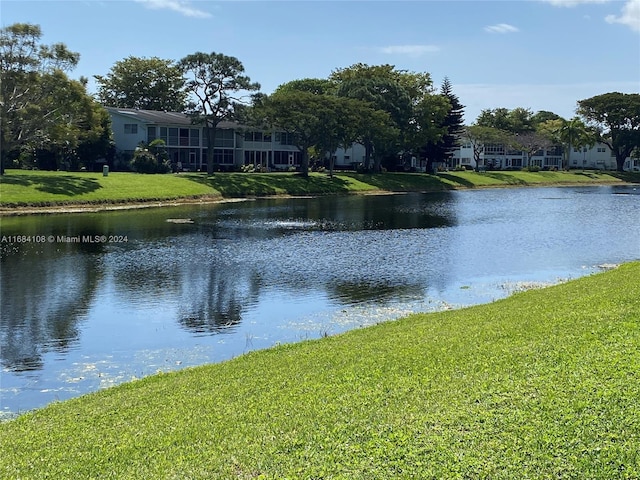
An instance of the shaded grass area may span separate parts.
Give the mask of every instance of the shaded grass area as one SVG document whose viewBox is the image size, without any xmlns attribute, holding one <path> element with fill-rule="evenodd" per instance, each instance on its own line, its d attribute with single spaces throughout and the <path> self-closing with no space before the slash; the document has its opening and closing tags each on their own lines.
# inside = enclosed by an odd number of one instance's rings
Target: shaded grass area
<svg viewBox="0 0 640 480">
<path fill-rule="evenodd" d="M 185 198 L 207 195 L 219 195 L 219 192 L 205 186 L 196 184 L 176 175 L 143 175 L 130 173 L 112 172 L 106 177 L 99 173 L 79 173 L 9 170 L 0 179 L 0 206 L 41 206 L 80 203 L 117 203 Z"/>
<path fill-rule="evenodd" d="M 329 194 L 341 194 L 360 191 L 375 190 L 375 186 L 347 176 L 336 176 L 332 178 L 322 174 L 311 174 L 307 177 L 290 173 L 271 173 L 265 174 L 255 173 L 253 174 L 218 174 L 211 176 L 199 174 L 188 174 L 184 176 L 200 184 L 205 185 L 219 192 L 226 197 L 262 196 L 275 195 L 306 195 Z"/>
<path fill-rule="evenodd" d="M 0 179 L 0 207 L 47 206 L 90 203 L 125 203 L 205 197 L 241 197 L 252 196 L 342 194 L 381 191 L 393 192 L 418 191 L 439 191 L 458 188 L 577 184 L 590 184 L 624 182 L 640 182 L 640 174 L 627 174 L 583 172 L 487 172 L 482 174 L 474 172 L 451 172 L 434 175 L 411 173 L 389 173 L 373 175 L 350 173 L 342 173 L 331 178 L 325 174 L 311 174 L 307 178 L 291 173 L 248 174 L 242 173 L 223 173 L 212 175 L 189 173 L 177 175 L 143 175 L 131 173 L 111 172 L 106 178 L 100 173 L 77 173 L 9 170 Z"/>
<path fill-rule="evenodd" d="M 248 478 L 438 479 L 447 478 L 548 478 L 631 479 L 640 477 L 640 263 L 544 289 L 525 292 L 491 304 L 454 311 L 418 315 L 337 336 L 254 352 L 224 363 L 158 375 L 48 407 L 0 424 L 0 477 L 7 479 L 28 478 L 156 478 L 225 479 Z"/>
</svg>

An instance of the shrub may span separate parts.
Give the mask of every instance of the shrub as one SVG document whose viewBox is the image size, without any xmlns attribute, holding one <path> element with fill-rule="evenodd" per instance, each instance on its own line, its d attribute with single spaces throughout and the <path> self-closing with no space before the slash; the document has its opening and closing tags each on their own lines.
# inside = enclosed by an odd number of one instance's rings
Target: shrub
<svg viewBox="0 0 640 480">
<path fill-rule="evenodd" d="M 135 152 L 131 161 L 131 167 L 135 172 L 148 174 L 161 173 L 168 173 L 170 170 L 170 164 L 166 161 L 158 161 L 157 157 L 147 150 L 146 149 L 138 148 Z"/>
<path fill-rule="evenodd" d="M 541 170 L 540 166 L 535 165 L 531 165 L 527 167 L 523 170 L 530 172 L 538 172 Z"/>
</svg>

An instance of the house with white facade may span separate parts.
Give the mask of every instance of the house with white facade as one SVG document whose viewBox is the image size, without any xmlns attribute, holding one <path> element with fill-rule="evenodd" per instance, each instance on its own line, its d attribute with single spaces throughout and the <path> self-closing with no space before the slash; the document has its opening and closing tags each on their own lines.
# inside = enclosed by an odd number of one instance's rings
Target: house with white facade
<svg viewBox="0 0 640 480">
<path fill-rule="evenodd" d="M 172 165 L 180 164 L 185 171 L 207 171 L 207 146 L 204 126 L 193 123 L 190 117 L 183 113 L 155 111 L 110 107 L 105 107 L 111 116 L 114 143 L 117 151 L 125 160 L 131 158 L 136 148 L 143 144 L 148 144 L 157 139 L 163 140 Z M 294 144 L 291 134 L 281 131 L 262 131 L 233 122 L 222 121 L 217 128 L 214 150 L 214 162 L 219 170 L 234 170 L 243 165 L 259 165 L 272 170 L 285 170 L 299 166 L 301 156 L 299 150 Z M 544 169 L 561 169 L 563 154 L 561 147 L 549 147 L 535 152 L 529 159 L 526 153 L 512 149 L 502 144 L 489 144 L 481 146 L 480 161 L 476 164 L 473 145 L 463 136 L 458 149 L 454 151 L 450 167 L 506 169 L 519 169 L 534 165 Z M 569 168 L 580 168 L 610 170 L 616 170 L 615 154 L 605 145 L 599 143 L 590 148 L 571 149 L 569 160 Z M 351 147 L 338 149 L 333 156 L 335 169 L 355 169 L 365 160 L 365 150 L 363 145 L 355 143 Z M 426 171 L 426 159 L 411 157 L 410 167 L 418 171 Z M 640 171 L 640 159 L 627 158 L 624 170 Z"/>
<path fill-rule="evenodd" d="M 464 168 L 474 169 L 479 168 L 502 169 L 519 169 L 534 166 L 550 170 L 562 168 L 563 154 L 562 147 L 557 146 L 544 148 L 537 151 L 528 159 L 525 152 L 514 150 L 502 144 L 487 144 L 475 147 L 480 151 L 479 162 L 475 160 L 473 144 L 467 139 L 463 137 L 460 143 L 460 147 L 453 153 L 452 162 L 452 167 L 460 166 Z M 578 168 L 608 170 L 617 170 L 615 153 L 606 145 L 602 143 L 597 143 L 591 147 L 572 148 L 569 154 L 569 168 Z M 623 168 L 628 171 L 640 171 L 640 159 L 634 159 L 627 157 Z"/>
<path fill-rule="evenodd" d="M 171 163 L 175 165 L 179 163 L 186 171 L 207 171 L 207 144 L 204 126 L 193 123 L 188 115 L 181 113 L 110 107 L 105 107 L 111 116 L 113 137 L 117 153 L 126 158 L 132 157 L 136 148 L 143 144 L 148 144 L 157 139 L 163 140 Z M 230 170 L 246 164 L 260 165 L 274 169 L 284 170 L 299 165 L 300 155 L 298 148 L 293 145 L 291 135 L 278 131 L 269 132 L 257 131 L 233 122 L 222 121 L 217 128 L 214 149 L 214 161 L 218 169 Z"/>
</svg>

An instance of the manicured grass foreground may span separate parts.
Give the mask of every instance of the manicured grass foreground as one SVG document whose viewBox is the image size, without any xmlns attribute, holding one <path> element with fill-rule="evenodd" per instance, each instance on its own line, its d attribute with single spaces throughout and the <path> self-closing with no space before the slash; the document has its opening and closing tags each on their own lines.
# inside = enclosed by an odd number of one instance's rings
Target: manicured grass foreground
<svg viewBox="0 0 640 480">
<path fill-rule="evenodd" d="M 0 207 L 7 208 L 26 206 L 50 206 L 87 203 L 98 204 L 142 202 L 208 197 L 221 198 L 252 196 L 281 195 L 341 194 L 380 191 L 438 191 L 456 188 L 468 188 L 494 186 L 516 186 L 640 182 L 640 174 L 627 174 L 587 172 L 488 172 L 484 173 L 466 172 L 449 172 L 436 175 L 393 173 L 374 175 L 343 173 L 330 178 L 325 174 L 312 174 L 307 178 L 289 173 L 250 174 L 242 173 L 222 173 L 210 176 L 198 173 L 188 173 L 177 175 L 148 175 L 114 172 L 105 177 L 100 173 L 79 173 L 9 170 L 0 179 Z"/>
<path fill-rule="evenodd" d="M 614 270 L 541 290 L 528 291 L 494 303 L 456 311 L 419 315 L 336 336 L 252 353 L 224 363 L 154 376 L 29 413 L 0 425 L 0 478 L 57 479 L 112 478 L 122 479 L 305 478 L 384 479 L 394 478 L 589 479 L 640 478 L 640 263 L 635 262 Z"/>
</svg>

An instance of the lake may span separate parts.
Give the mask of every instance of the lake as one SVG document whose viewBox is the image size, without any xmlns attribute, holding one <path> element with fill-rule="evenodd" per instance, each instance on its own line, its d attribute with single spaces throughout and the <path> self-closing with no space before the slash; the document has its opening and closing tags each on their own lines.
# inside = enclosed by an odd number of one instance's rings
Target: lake
<svg viewBox="0 0 640 480">
<path fill-rule="evenodd" d="M 0 249 L 0 359 L 2 366 L 0 389 L 0 415 L 10 415 L 154 373 L 226 360 L 251 350 L 328 335 L 398 318 L 413 312 L 434 311 L 494 301 L 521 290 L 551 284 L 596 272 L 607 265 L 640 259 L 640 186 L 623 186 L 499 189 L 437 193 L 249 200 L 236 202 L 95 213 L 1 218 Z"/>
</svg>

